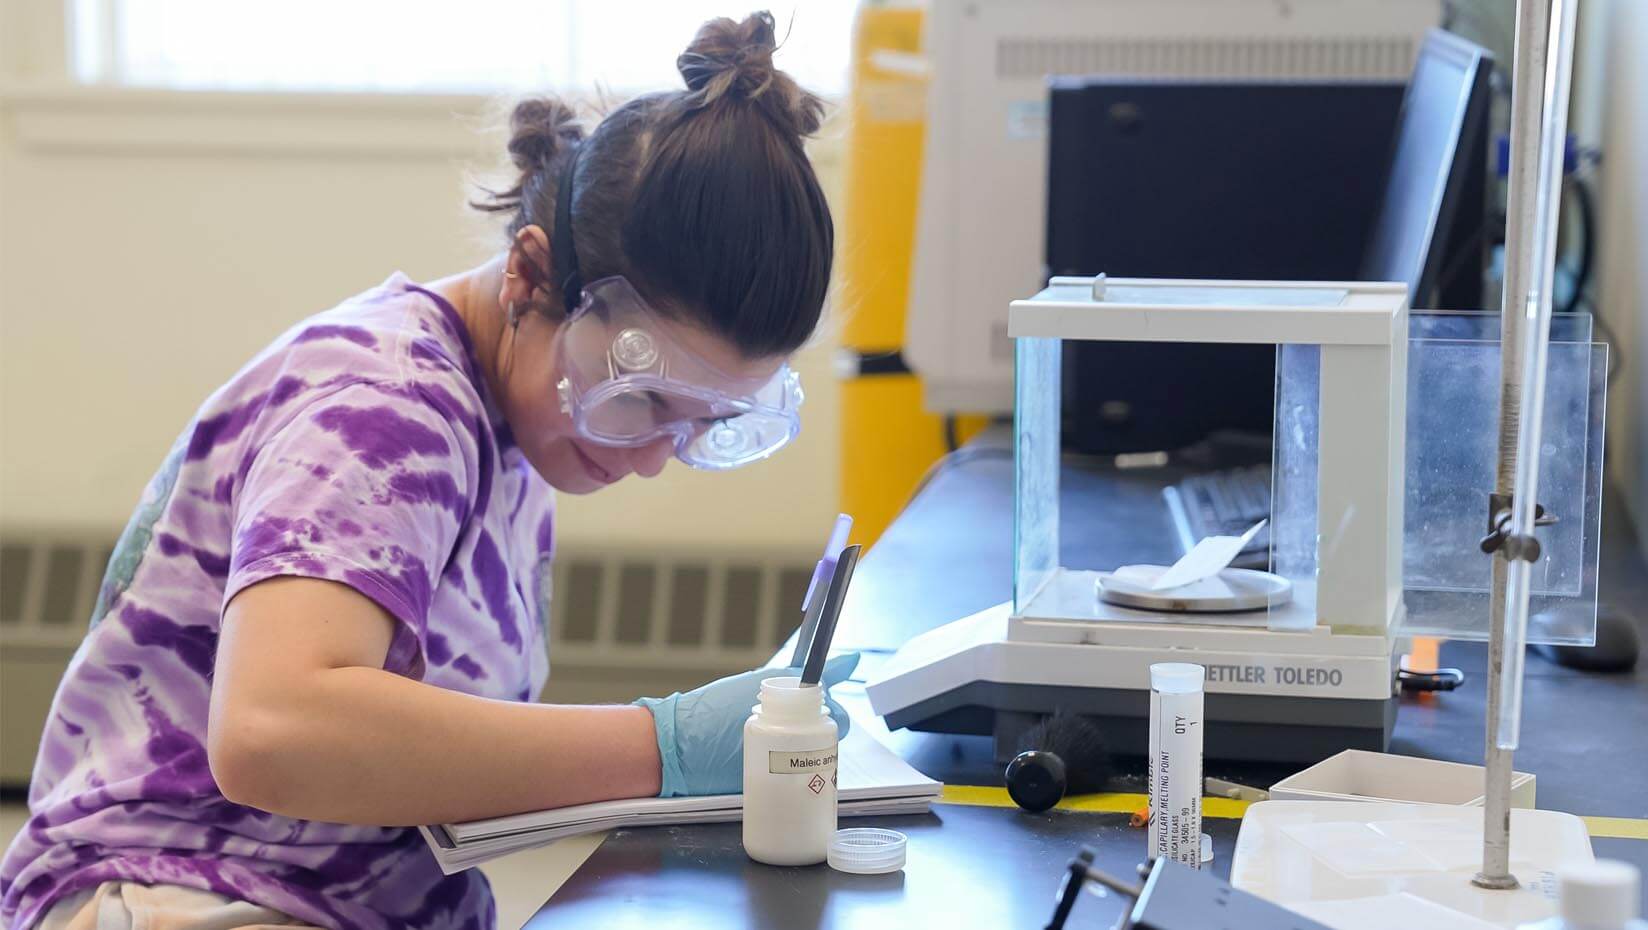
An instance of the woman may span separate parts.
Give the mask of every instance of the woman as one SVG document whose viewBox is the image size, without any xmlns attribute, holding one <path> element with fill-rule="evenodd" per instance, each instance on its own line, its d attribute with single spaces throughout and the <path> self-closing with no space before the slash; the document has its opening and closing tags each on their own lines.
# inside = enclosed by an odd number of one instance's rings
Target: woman
<svg viewBox="0 0 1648 930">
<path fill-rule="evenodd" d="M 509 215 L 507 249 L 484 266 L 420 287 L 401 275 L 301 324 L 254 359 L 204 404 L 149 487 L 113 557 L 90 631 L 57 692 L 31 788 L 31 818 L 0 864 L 1 924 L 16 928 L 318 926 L 341 928 L 491 928 L 491 893 L 478 871 L 443 878 L 413 826 L 616 798 L 739 791 L 741 727 L 766 672 L 751 671 L 690 692 L 619 707 L 530 704 L 548 674 L 540 622 L 553 530 L 551 489 L 587 494 L 630 475 L 656 476 L 672 455 L 700 468 L 732 468 L 771 453 L 795 435 L 801 390 L 785 362 L 817 326 L 829 277 L 834 228 L 801 140 L 818 128 L 822 104 L 772 67 L 773 20 L 765 14 L 707 23 L 678 61 L 687 89 L 642 97 L 612 112 L 586 140 L 565 105 L 540 99 L 516 107 L 509 146 L 520 181 L 479 206 Z M 830 669 L 830 683 L 850 673 L 850 660 Z"/>
</svg>

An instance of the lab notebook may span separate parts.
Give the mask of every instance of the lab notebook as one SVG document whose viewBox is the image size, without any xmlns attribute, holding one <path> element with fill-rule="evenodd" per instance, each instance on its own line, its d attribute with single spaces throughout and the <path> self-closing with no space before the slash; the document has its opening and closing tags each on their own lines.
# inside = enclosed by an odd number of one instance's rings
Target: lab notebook
<svg viewBox="0 0 1648 930">
<path fill-rule="evenodd" d="M 633 799 L 602 802 L 461 823 L 420 827 L 444 874 L 452 874 L 512 853 L 546 845 L 567 837 L 620 828 L 730 822 L 742 820 L 742 794 L 712 796 Z M 869 735 L 856 728 L 840 743 L 838 817 L 915 814 L 926 812 L 942 790 L 942 784 L 921 774 Z"/>
</svg>

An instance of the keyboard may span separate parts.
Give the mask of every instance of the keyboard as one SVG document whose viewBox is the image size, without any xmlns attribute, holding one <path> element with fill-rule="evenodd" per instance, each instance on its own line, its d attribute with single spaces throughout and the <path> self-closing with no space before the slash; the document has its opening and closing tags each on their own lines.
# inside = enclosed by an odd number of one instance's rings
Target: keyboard
<svg viewBox="0 0 1648 930">
<path fill-rule="evenodd" d="M 1181 552 L 1187 552 L 1202 538 L 1215 535 L 1239 536 L 1260 520 L 1268 519 L 1271 514 L 1272 471 L 1269 464 L 1231 469 L 1191 476 L 1163 490 L 1179 541 Z M 1231 563 L 1233 567 L 1265 570 L 1269 563 L 1270 530 L 1267 524 Z"/>
</svg>

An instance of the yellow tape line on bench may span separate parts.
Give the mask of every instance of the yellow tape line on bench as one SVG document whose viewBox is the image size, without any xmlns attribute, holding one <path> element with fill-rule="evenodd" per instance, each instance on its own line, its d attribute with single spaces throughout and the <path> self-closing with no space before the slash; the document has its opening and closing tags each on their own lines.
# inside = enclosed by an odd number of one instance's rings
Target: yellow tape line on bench
<svg viewBox="0 0 1648 930">
<path fill-rule="evenodd" d="M 1100 793 L 1067 797 L 1057 804 L 1056 809 L 1082 812 L 1130 814 L 1148 805 L 1148 797 L 1140 793 Z M 1016 806 L 1004 788 L 993 787 L 945 785 L 939 802 L 962 805 L 1011 808 Z M 1250 802 L 1221 798 L 1203 798 L 1203 817 L 1239 819 L 1243 816 Z"/>
<path fill-rule="evenodd" d="M 1055 808 L 1061 810 L 1095 813 L 1131 814 L 1148 805 L 1148 796 L 1138 793 L 1101 793 L 1066 797 Z M 1004 788 L 979 786 L 945 785 L 939 799 L 940 803 L 974 806 L 1012 808 L 1017 806 Z M 1648 819 L 1592 816 L 1583 816 L 1590 837 L 1648 840 Z M 1207 797 L 1203 799 L 1203 817 L 1241 819 L 1251 802 L 1232 799 Z"/>
<path fill-rule="evenodd" d="M 1582 817 L 1592 838 L 1613 838 L 1643 840 L 1648 840 L 1648 820 L 1629 818 L 1588 816 Z"/>
</svg>

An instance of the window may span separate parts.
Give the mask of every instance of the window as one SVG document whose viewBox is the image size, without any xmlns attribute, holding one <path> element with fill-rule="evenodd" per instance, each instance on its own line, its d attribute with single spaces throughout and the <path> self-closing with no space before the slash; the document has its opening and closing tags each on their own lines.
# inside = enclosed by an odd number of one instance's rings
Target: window
<svg viewBox="0 0 1648 930">
<path fill-rule="evenodd" d="M 845 91 L 855 0 L 792 0 L 788 2 L 674 0 L 413 0 L 68 0 L 77 79 L 87 83 L 220 90 L 497 93 L 549 89 L 568 91 L 603 89 L 620 96 L 641 90 L 680 85 L 674 62 L 703 20 L 766 6 L 776 17 L 781 45 L 774 61 L 811 90 L 834 96 Z"/>
</svg>

